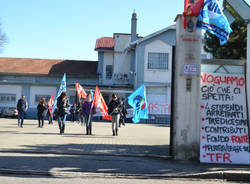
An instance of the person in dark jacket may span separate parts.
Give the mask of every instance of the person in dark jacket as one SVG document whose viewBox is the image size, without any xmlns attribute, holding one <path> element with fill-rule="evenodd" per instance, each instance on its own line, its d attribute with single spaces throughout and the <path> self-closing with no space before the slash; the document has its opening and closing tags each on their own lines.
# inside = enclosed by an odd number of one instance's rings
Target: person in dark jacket
<svg viewBox="0 0 250 184">
<path fill-rule="evenodd" d="M 23 124 L 25 112 L 26 112 L 28 108 L 28 104 L 26 100 L 24 94 L 23 96 L 22 94 L 21 99 L 19 99 L 17 104 L 18 116 L 18 127 L 19 125 L 22 129 L 23 128 Z"/>
<path fill-rule="evenodd" d="M 44 97 L 41 97 L 40 100 L 39 104 L 37 105 L 37 109 L 38 123 L 38 127 L 43 128 L 44 122 L 44 118 L 47 112 L 47 105 Z"/>
<path fill-rule="evenodd" d="M 67 96 L 66 92 L 62 92 L 60 96 L 58 97 L 57 102 L 57 107 L 58 111 L 57 109 L 58 117 L 58 123 L 60 131 L 60 134 L 63 134 L 65 130 L 65 123 L 67 115 L 67 109 L 69 106 L 67 98 Z"/>
<path fill-rule="evenodd" d="M 127 113 L 126 107 L 125 106 L 124 99 L 121 100 L 121 104 L 120 107 L 121 105 L 120 111 L 121 109 L 119 123 L 119 127 L 121 127 L 121 125 L 125 126 L 125 121 Z"/>
<path fill-rule="evenodd" d="M 82 115 L 83 115 L 85 119 L 86 129 L 86 135 L 92 135 L 92 120 L 93 114 L 97 113 L 96 112 L 96 108 L 93 104 L 91 100 L 91 94 L 87 94 L 86 100 L 82 105 Z"/>
<path fill-rule="evenodd" d="M 120 106 L 121 104 L 116 94 L 112 94 L 112 99 L 109 104 L 108 107 L 108 113 L 111 117 L 112 125 L 113 136 L 118 136 L 118 128 L 120 116 L 120 110 L 121 106 Z"/>
<path fill-rule="evenodd" d="M 70 118 L 73 123 L 76 119 L 76 114 L 77 108 L 76 104 L 73 104 L 70 108 L 70 116 L 71 114 Z"/>
</svg>

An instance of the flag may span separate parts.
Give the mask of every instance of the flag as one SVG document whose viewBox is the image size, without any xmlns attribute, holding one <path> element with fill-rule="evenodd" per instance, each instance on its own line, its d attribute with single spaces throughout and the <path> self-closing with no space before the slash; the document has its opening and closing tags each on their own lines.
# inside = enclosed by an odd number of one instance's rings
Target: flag
<svg viewBox="0 0 250 184">
<path fill-rule="evenodd" d="M 187 25 L 187 21 L 186 16 L 190 16 L 193 15 L 198 16 L 202 7 L 203 7 L 204 1 L 205 0 L 193 0 L 191 3 L 191 0 L 185 0 L 184 7 L 184 11 L 183 15 L 184 19 L 184 27 L 185 29 Z"/>
<path fill-rule="evenodd" d="M 48 109 L 50 113 L 51 117 L 53 117 L 52 110 L 54 104 L 54 100 L 53 99 L 54 95 L 53 93 L 48 102 Z"/>
<path fill-rule="evenodd" d="M 145 86 L 144 84 L 142 85 L 128 97 L 128 104 L 133 107 L 134 111 L 134 115 L 132 119 L 134 123 L 136 123 L 140 121 L 140 119 L 148 119 L 148 110 L 145 91 Z"/>
<path fill-rule="evenodd" d="M 86 98 L 86 94 L 87 95 L 85 91 L 82 86 L 78 83 L 75 83 L 77 93 L 79 98 Z"/>
<path fill-rule="evenodd" d="M 57 107 L 57 99 L 61 94 L 62 92 L 66 92 L 66 75 L 64 72 L 64 75 L 60 84 L 60 87 L 55 101 L 52 109 L 52 115 Z"/>
<path fill-rule="evenodd" d="M 110 120 L 111 120 L 111 118 L 108 114 L 108 108 L 101 93 L 100 92 L 99 88 L 98 87 L 97 85 L 96 87 L 93 99 L 93 105 L 100 109 L 103 119 Z"/>
<path fill-rule="evenodd" d="M 91 88 L 90 92 L 91 96 L 91 100 L 93 100 L 94 93 L 93 92 Z"/>
<path fill-rule="evenodd" d="M 213 34 L 219 38 L 220 40 L 220 45 L 224 45 L 227 41 L 229 37 L 229 35 L 232 31 L 232 30 L 228 21 L 223 12 L 221 7 L 217 0 L 206 0 L 203 7 L 200 12 L 199 16 L 198 17 L 197 28 L 199 28 L 207 30 L 212 34 Z"/>
</svg>

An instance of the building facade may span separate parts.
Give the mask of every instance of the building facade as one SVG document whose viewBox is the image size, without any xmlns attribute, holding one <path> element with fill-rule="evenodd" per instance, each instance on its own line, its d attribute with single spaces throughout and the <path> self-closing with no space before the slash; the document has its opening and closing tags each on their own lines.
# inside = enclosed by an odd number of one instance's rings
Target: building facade
<svg viewBox="0 0 250 184">
<path fill-rule="evenodd" d="M 14 58 L 0 58 L 0 111 L 8 107 L 16 107 L 18 99 L 20 99 L 21 95 L 25 95 L 29 105 L 29 107 L 25 117 L 30 118 L 36 118 L 37 110 L 37 106 L 41 97 L 45 97 L 47 102 L 52 94 L 57 95 L 58 89 L 64 73 L 66 73 L 67 83 L 67 93 L 69 101 L 72 105 L 76 101 L 76 97 L 75 82 L 77 82 L 84 86 L 87 89 L 94 89 L 98 82 L 98 75 L 96 74 L 97 66 L 97 62 L 93 61 L 60 60 L 36 59 Z"/>
</svg>

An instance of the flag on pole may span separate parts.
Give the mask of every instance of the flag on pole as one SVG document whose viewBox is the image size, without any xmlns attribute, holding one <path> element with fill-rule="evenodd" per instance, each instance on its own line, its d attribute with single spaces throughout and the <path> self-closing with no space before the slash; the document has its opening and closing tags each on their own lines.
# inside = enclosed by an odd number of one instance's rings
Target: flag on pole
<svg viewBox="0 0 250 184">
<path fill-rule="evenodd" d="M 64 72 L 64 75 L 60 84 L 60 87 L 56 98 L 52 109 L 52 115 L 57 107 L 57 99 L 61 94 L 62 92 L 66 92 L 66 75 Z"/>
<path fill-rule="evenodd" d="M 186 28 L 187 24 L 187 18 L 185 17 L 193 15 L 198 16 L 202 7 L 203 7 L 204 1 L 205 0 L 192 0 L 194 1 L 189 0 L 185 0 L 184 5 L 184 11 L 183 15 L 184 19 L 184 28 Z"/>
<path fill-rule="evenodd" d="M 93 92 L 91 88 L 90 92 L 91 96 L 91 100 L 93 100 L 94 93 Z"/>
<path fill-rule="evenodd" d="M 52 111 L 54 103 L 53 96 L 54 98 L 54 94 L 53 93 L 48 102 L 48 109 L 50 113 L 50 116 L 53 117 Z"/>
<path fill-rule="evenodd" d="M 82 86 L 78 83 L 75 83 L 77 93 L 79 98 L 86 98 L 86 94 L 87 95 L 85 91 Z"/>
<path fill-rule="evenodd" d="M 229 37 L 229 35 L 232 31 L 232 28 L 231 30 L 230 25 L 220 6 L 220 5 L 217 0 L 206 0 L 202 9 L 201 10 L 199 15 L 198 18 L 197 28 L 199 28 L 207 30 L 212 34 L 213 34 L 219 38 L 220 40 L 220 45 L 224 45 L 227 41 Z"/>
<path fill-rule="evenodd" d="M 145 89 L 145 85 L 143 83 L 141 86 L 128 97 L 128 104 L 133 107 L 134 111 L 134 115 L 132 119 L 134 123 L 136 123 L 140 121 L 140 119 L 148 119 L 148 109 L 147 105 Z"/>
<path fill-rule="evenodd" d="M 111 120 L 111 118 L 108 114 L 108 108 L 101 93 L 100 92 L 99 88 L 98 87 L 97 85 L 96 87 L 93 99 L 93 105 L 100 109 L 103 119 L 110 120 Z"/>
</svg>

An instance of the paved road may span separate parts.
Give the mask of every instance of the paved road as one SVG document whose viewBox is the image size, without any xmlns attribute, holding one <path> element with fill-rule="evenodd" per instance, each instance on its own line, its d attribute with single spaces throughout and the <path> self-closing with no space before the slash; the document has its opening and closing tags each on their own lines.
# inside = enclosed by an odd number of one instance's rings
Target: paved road
<svg viewBox="0 0 250 184">
<path fill-rule="evenodd" d="M 132 124 L 128 124 L 120 129 L 118 138 L 111 136 L 112 132 L 110 123 L 99 122 L 94 123 L 93 130 L 94 135 L 90 136 L 85 135 L 85 128 L 79 124 L 67 122 L 65 135 L 59 135 L 58 124 L 48 125 L 46 121 L 44 128 L 37 128 L 37 120 L 25 120 L 24 128 L 17 127 L 17 121 L 12 119 L 0 119 L 0 174 L 18 174 L 20 179 L 23 180 L 29 175 L 37 176 L 34 178 L 52 177 L 76 177 L 87 178 L 91 177 L 98 178 L 106 178 L 139 179 L 160 179 L 188 177 L 197 178 L 217 178 L 221 179 L 225 178 L 233 180 L 249 181 L 250 169 L 248 166 L 236 165 L 202 164 L 198 162 L 180 162 L 172 160 L 168 155 L 169 143 L 169 127 L 160 125 Z M 123 183 L 128 183 L 125 179 Z"/>
<path fill-rule="evenodd" d="M 1 176 L 0 174 L 0 179 L 1 183 L 8 184 L 14 184 L 12 183 L 20 184 L 18 183 L 32 184 L 36 183 L 37 184 L 43 184 L 48 183 L 59 184 L 211 184 L 226 183 L 225 181 L 221 180 L 191 180 L 171 179 L 166 180 L 152 179 L 124 179 L 104 178 L 64 178 L 42 177 L 36 178 L 38 177 L 17 176 L 11 176 L 13 177 L 5 176 Z"/>
<path fill-rule="evenodd" d="M 18 128 L 16 120 L 8 119 L 0 119 L 0 151 L 32 152 L 43 153 L 45 152 L 50 153 L 78 154 L 99 155 L 128 155 L 137 156 L 141 155 L 162 156 L 167 156 L 169 152 L 169 127 L 163 126 L 139 124 L 127 124 L 119 130 L 119 136 L 116 137 L 112 136 L 111 123 L 107 123 L 93 122 L 93 135 L 91 136 L 85 135 L 85 127 L 77 123 L 73 123 L 67 122 L 64 136 L 59 135 L 58 124 L 48 125 L 46 121 L 44 128 L 37 128 L 37 120 L 25 120 L 23 128 Z"/>
</svg>

